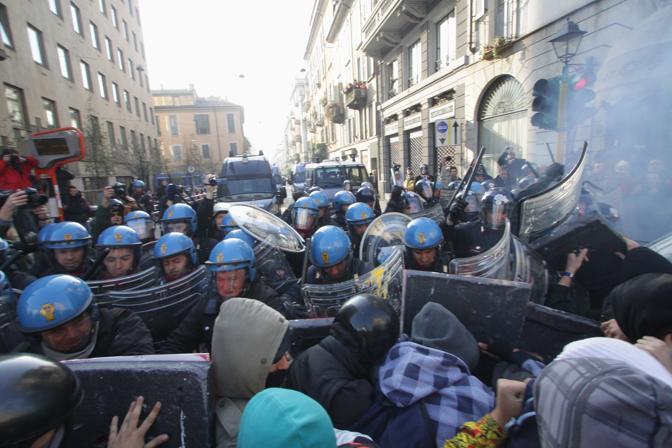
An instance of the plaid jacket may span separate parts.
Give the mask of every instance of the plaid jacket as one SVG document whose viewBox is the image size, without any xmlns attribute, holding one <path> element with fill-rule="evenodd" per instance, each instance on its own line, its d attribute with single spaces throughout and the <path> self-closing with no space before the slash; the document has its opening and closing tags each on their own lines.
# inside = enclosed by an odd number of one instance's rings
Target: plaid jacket
<svg viewBox="0 0 672 448">
<path fill-rule="evenodd" d="M 468 368 L 464 362 L 451 354 L 427 347 L 408 341 L 402 341 L 393 346 L 379 370 L 379 389 L 396 407 L 407 407 L 419 401 L 423 403 L 431 420 L 437 425 L 436 444 L 441 448 L 445 441 L 453 437 L 465 422 L 478 420 L 494 407 L 494 393 L 475 377 L 471 375 Z"/>
</svg>

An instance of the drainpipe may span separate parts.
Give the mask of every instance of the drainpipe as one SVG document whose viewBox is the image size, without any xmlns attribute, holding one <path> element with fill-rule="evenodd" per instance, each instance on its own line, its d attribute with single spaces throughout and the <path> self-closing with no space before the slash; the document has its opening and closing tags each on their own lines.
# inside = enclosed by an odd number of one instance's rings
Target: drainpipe
<svg viewBox="0 0 672 448">
<path fill-rule="evenodd" d="M 473 4 L 474 0 L 469 0 L 468 11 L 468 47 L 471 53 L 476 53 L 477 50 L 474 45 L 473 34 Z"/>
</svg>

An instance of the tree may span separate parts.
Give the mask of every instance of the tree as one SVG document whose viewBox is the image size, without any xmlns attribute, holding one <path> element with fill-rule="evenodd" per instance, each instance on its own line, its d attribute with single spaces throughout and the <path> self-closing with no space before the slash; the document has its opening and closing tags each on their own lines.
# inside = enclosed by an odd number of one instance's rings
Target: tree
<svg viewBox="0 0 672 448">
<path fill-rule="evenodd" d="M 88 162 L 87 167 L 88 172 L 97 178 L 106 178 L 114 173 L 114 164 L 112 155 L 107 140 L 100 127 L 98 118 L 94 115 L 90 115 L 85 126 L 84 132 L 86 144 L 86 152 L 85 161 Z"/>
</svg>

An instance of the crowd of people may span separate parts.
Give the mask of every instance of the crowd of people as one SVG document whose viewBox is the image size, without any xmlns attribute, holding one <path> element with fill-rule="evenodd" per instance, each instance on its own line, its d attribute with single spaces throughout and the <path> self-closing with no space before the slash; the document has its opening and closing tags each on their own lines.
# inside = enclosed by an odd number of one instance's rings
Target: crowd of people
<svg viewBox="0 0 672 448">
<path fill-rule="evenodd" d="M 158 223 L 153 216 L 156 202 L 141 180 L 107 186 L 91 221 L 88 204 L 76 187 L 68 187 L 64 221 L 51 223 L 39 206 L 29 212 L 37 217 L 36 251 L 20 247 L 12 232 L 19 224 L 15 219 L 28 201 L 23 168 L 6 153 L 0 171 L 14 168 L 9 193 L 0 210 L 0 446 L 41 448 L 67 444 L 70 417 L 82 401 L 82 386 L 66 362 L 77 359 L 157 354 L 210 353 L 215 395 L 214 444 L 219 447 L 513 447 L 672 446 L 672 436 L 672 282 L 672 263 L 657 253 L 623 236 L 624 250 L 614 255 L 608 273 L 590 271 L 592 251 L 582 247 L 565 255 L 564 271 L 549 273 L 552 279 L 545 298 L 545 306 L 600 321 L 604 337 L 576 340 L 551 359 L 525 351 L 506 341 L 481 341 L 447 307 L 427 300 L 402 335 L 399 311 L 387 299 L 371 294 L 355 294 L 335 309 L 323 310 L 305 299 L 301 285 L 337 285 L 360 277 L 385 261 L 382 256 L 372 261 L 359 253 L 363 238 L 372 221 L 386 213 L 401 213 L 408 216 L 402 245 L 404 268 L 447 275 L 451 260 L 480 255 L 501 240 L 518 200 L 551 187 L 563 177 L 563 166 L 553 164 L 542 172 L 507 149 L 498 160 L 499 174 L 492 179 L 481 164 L 474 167 L 470 186 L 460 179 L 457 168 L 448 165 L 434 177 L 423 164 L 417 177 L 410 170 L 403 185 L 394 185 L 384 210 L 373 184 L 347 185 L 331 198 L 318 188 L 294 192 L 294 201 L 283 214 L 278 234 L 289 228 L 309 242 L 305 256 L 277 247 L 262 251 L 269 243 L 235 220 L 227 204 L 217 201 L 216 185 L 205 182 L 203 200 L 189 203 L 181 198 L 175 186 L 167 185 L 160 199 Z M 94 286 L 127 278 L 154 271 L 153 283 L 171 291 L 187 278 L 203 272 L 208 281 L 170 330 L 159 332 L 144 315 L 100 300 Z M 176 443 L 165 434 L 144 440 L 162 410 L 157 402 L 143 421 L 144 397 L 134 398 L 125 416 L 100 415 L 110 421 L 108 447 L 149 447 Z M 290 320 L 333 316 L 327 337 L 297 353 Z M 583 201 L 572 220 L 600 212 Z M 595 281 L 590 288 L 577 282 L 578 274 L 589 272 Z"/>
</svg>

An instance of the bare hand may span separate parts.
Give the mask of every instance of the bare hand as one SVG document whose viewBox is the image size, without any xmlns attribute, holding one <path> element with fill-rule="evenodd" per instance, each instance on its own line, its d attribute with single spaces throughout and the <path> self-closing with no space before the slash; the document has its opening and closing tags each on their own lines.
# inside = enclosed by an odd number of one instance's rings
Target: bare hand
<svg viewBox="0 0 672 448">
<path fill-rule="evenodd" d="M 32 210 L 35 215 L 41 220 L 45 220 L 49 218 L 48 211 L 48 209 L 46 205 L 43 205 L 36 207 Z"/>
<path fill-rule="evenodd" d="M 162 434 L 154 438 L 146 444 L 144 443 L 145 435 L 156 419 L 160 411 L 161 403 L 157 402 L 153 407 L 150 413 L 138 428 L 138 423 L 144 400 L 143 396 L 138 398 L 132 402 L 120 428 L 118 428 L 118 417 L 114 416 L 110 424 L 110 431 L 108 441 L 108 448 L 152 448 L 160 445 L 167 441 L 169 436 Z"/>
<path fill-rule="evenodd" d="M 112 187 L 111 186 L 107 186 L 103 188 L 103 192 L 102 207 L 107 208 L 109 204 L 109 200 L 114 196 L 114 191 Z"/>
<path fill-rule="evenodd" d="M 576 252 L 570 252 L 567 256 L 565 271 L 575 274 L 580 269 L 584 262 L 589 262 L 588 253 L 588 248 L 583 248 Z"/>
<path fill-rule="evenodd" d="M 655 358 L 672 374 L 672 353 L 666 343 L 663 341 L 654 337 L 648 336 L 644 336 L 643 338 L 639 339 L 635 345 L 639 348 L 645 351 Z"/>
<path fill-rule="evenodd" d="M 526 387 L 526 383 L 518 381 L 503 379 L 499 379 L 497 383 L 497 390 L 496 405 L 491 414 L 493 418 L 503 427 L 512 418 L 516 418 L 522 413 L 523 407 L 523 399 Z"/>
<path fill-rule="evenodd" d="M 0 210 L 0 218 L 7 221 L 11 221 L 13 219 L 13 215 L 16 209 L 24 205 L 28 202 L 28 198 L 26 192 L 23 190 L 18 190 L 8 196 L 5 202 Z"/>
<path fill-rule="evenodd" d="M 623 332 L 615 319 L 610 319 L 600 324 L 600 329 L 607 337 L 611 338 L 618 339 L 629 342 L 628 338 Z"/>
</svg>

